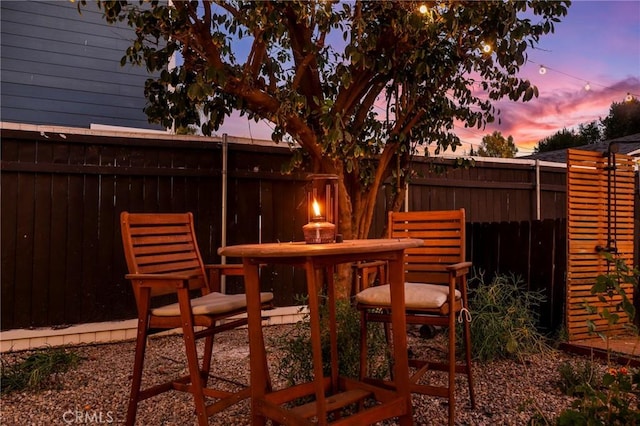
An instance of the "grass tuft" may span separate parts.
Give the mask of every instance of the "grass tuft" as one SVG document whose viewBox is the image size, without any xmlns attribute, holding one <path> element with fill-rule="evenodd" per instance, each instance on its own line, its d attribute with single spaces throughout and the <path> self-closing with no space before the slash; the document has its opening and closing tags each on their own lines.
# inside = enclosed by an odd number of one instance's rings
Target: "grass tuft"
<svg viewBox="0 0 640 426">
<path fill-rule="evenodd" d="M 1 393 L 5 394 L 16 391 L 31 390 L 41 390 L 54 385 L 58 374 L 65 372 L 79 363 L 81 357 L 74 352 L 59 348 L 36 351 L 25 358 L 11 363 L 3 359 L 0 366 Z"/>
</svg>

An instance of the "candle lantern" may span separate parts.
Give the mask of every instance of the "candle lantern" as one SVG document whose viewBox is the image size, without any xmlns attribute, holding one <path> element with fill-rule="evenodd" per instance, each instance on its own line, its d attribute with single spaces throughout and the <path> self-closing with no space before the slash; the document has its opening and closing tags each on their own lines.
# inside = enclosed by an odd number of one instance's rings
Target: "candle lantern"
<svg viewBox="0 0 640 426">
<path fill-rule="evenodd" d="M 336 241 L 336 232 L 338 221 L 338 178 L 336 175 L 324 174 L 313 174 L 308 176 L 307 181 L 306 188 L 308 215 L 308 223 L 303 226 L 303 230 L 305 242 L 309 244 L 320 243 L 331 243 Z"/>
</svg>

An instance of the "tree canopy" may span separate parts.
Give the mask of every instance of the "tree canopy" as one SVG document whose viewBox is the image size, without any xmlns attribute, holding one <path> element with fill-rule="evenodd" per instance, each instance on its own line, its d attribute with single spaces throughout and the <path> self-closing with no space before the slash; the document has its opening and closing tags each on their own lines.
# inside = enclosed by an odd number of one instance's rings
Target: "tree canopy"
<svg viewBox="0 0 640 426">
<path fill-rule="evenodd" d="M 540 37 L 554 31 L 554 25 L 567 11 L 570 1 L 359 1 L 204 1 L 109 1 L 99 2 L 108 22 L 125 21 L 135 29 L 135 37 L 121 62 L 143 65 L 159 76 L 148 80 L 144 91 L 148 102 L 145 110 L 151 121 L 177 127 L 199 126 L 204 134 L 212 134 L 234 110 L 253 120 L 266 120 L 273 124 L 273 140 L 297 144 L 291 167 L 305 163 L 312 171 L 339 175 L 340 230 L 346 238 L 366 238 L 371 224 L 376 198 L 382 184 L 392 178 L 395 187 L 401 188 L 410 176 L 411 161 L 421 145 L 435 144 L 437 153 L 460 146 L 454 126 L 484 127 L 499 115 L 491 102 L 506 97 L 515 101 L 527 101 L 538 95 L 537 87 L 516 75 L 527 59 L 526 50 L 538 44 Z M 399 206 L 404 191 L 398 191 L 393 206 Z M 175 67 L 169 66 L 174 54 L 182 58 Z"/>
<path fill-rule="evenodd" d="M 633 134 L 640 133 L 640 102 L 636 97 L 632 97 L 628 100 L 620 103 L 612 103 L 608 116 L 601 120 L 604 128 L 602 136 L 606 139 L 612 139 Z"/>
<path fill-rule="evenodd" d="M 601 127 L 596 120 L 587 124 L 581 123 L 577 130 L 564 128 L 554 134 L 539 141 L 537 146 L 534 148 L 534 152 L 538 153 L 576 147 L 592 143 L 596 143 L 600 141 L 602 137 L 602 132 Z"/>
<path fill-rule="evenodd" d="M 484 157 L 514 158 L 518 150 L 511 135 L 506 138 L 498 131 L 494 131 L 494 133 L 483 137 L 481 145 L 478 150 L 477 155 Z"/>
</svg>

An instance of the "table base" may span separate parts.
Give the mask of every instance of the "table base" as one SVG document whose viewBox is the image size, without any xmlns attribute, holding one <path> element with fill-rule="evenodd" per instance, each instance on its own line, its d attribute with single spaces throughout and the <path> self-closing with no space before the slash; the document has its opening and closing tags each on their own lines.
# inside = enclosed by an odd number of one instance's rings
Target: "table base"
<svg viewBox="0 0 640 426">
<path fill-rule="evenodd" d="M 403 397 L 399 397 L 396 392 L 349 378 L 340 377 L 338 382 L 339 388 L 337 392 L 331 392 L 331 381 L 330 377 L 324 377 L 325 394 L 327 413 L 332 413 L 331 425 L 350 424 L 358 425 L 372 423 L 380 419 L 401 416 L 407 414 L 406 402 Z M 283 424 L 304 425 L 314 425 L 318 423 L 313 419 L 317 417 L 317 405 L 315 401 L 296 406 L 290 406 L 293 401 L 306 397 L 314 397 L 315 391 L 315 383 L 309 382 L 269 393 L 254 403 L 255 413 Z M 343 417 L 339 411 L 346 407 L 350 410 Z"/>
</svg>

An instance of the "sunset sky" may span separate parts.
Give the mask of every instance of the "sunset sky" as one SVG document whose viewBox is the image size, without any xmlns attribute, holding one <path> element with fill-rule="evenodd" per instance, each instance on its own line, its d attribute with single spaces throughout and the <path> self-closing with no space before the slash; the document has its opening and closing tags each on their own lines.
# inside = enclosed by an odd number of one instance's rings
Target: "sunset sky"
<svg viewBox="0 0 640 426">
<path fill-rule="evenodd" d="M 538 141 L 559 131 L 606 117 L 613 102 L 622 102 L 629 93 L 640 99 L 640 0 L 614 1 L 597 1 L 579 0 L 572 3 L 566 17 L 555 26 L 555 33 L 544 37 L 535 50 L 528 49 L 529 61 L 521 71 L 520 76 L 528 79 L 539 88 L 539 97 L 525 103 L 508 101 L 502 101 L 495 104 L 501 111 L 500 118 L 502 124 L 495 123 L 483 130 L 456 128 L 456 132 L 465 145 L 462 150 L 468 150 L 471 143 L 476 150 L 484 136 L 498 129 L 505 137 L 512 135 L 519 150 L 518 155 L 531 154 Z M 266 124 L 250 122 L 243 118 L 228 119 L 217 133 L 259 139 L 270 139 L 270 129 Z M 542 65 L 547 71 L 543 76 L 539 71 Z M 588 82 L 591 90 L 584 90 Z"/>
<path fill-rule="evenodd" d="M 573 1 L 566 17 L 555 26 L 555 33 L 542 38 L 537 50 L 529 50 L 529 63 L 522 69 L 521 76 L 529 79 L 539 88 L 539 96 L 527 103 L 503 101 L 496 104 L 501 111 L 501 125 L 488 126 L 486 131 L 461 129 L 457 135 L 464 141 L 480 144 L 483 136 L 496 130 L 500 131 L 505 137 L 511 135 L 519 149 L 518 155 L 530 154 L 538 141 L 561 130 L 606 117 L 613 102 L 623 102 L 628 92 L 640 99 L 640 1 L 581 1 Z M 548 69 L 545 75 L 539 73 L 541 64 Z M 584 87 L 588 82 L 591 88 L 587 91 Z"/>
</svg>

